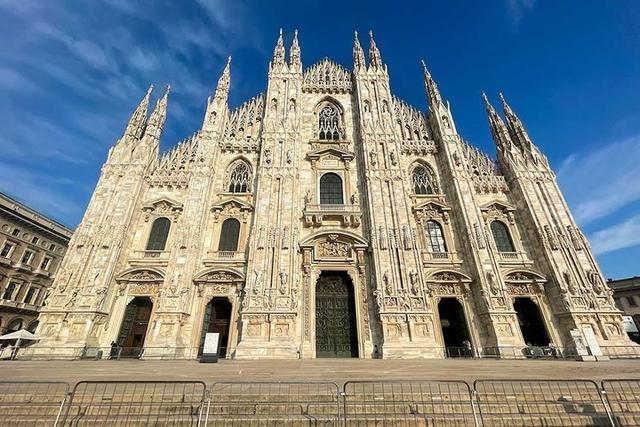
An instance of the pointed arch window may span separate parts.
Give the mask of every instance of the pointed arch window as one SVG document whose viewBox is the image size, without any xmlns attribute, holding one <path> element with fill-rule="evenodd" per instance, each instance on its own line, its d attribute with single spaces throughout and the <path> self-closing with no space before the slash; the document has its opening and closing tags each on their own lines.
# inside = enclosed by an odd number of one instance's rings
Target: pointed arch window
<svg viewBox="0 0 640 427">
<path fill-rule="evenodd" d="M 251 175 L 251 170 L 249 166 L 245 161 L 239 161 L 232 165 L 228 180 L 228 192 L 233 193 L 246 193 L 250 191 Z"/>
<path fill-rule="evenodd" d="M 146 250 L 153 251 L 161 251 L 165 250 L 167 240 L 170 228 L 170 219 L 162 217 L 156 219 L 153 223 L 147 244 Z"/>
<path fill-rule="evenodd" d="M 428 220 L 425 225 L 425 229 L 428 239 L 429 251 L 433 253 L 443 253 L 447 252 L 447 250 L 444 238 L 443 230 L 441 226 L 438 222 L 433 220 Z"/>
<path fill-rule="evenodd" d="M 332 105 L 326 105 L 320 110 L 319 117 L 319 121 L 318 136 L 319 140 L 340 140 L 339 125 L 339 113 L 336 107 Z"/>
<path fill-rule="evenodd" d="M 240 223 L 237 219 L 229 218 L 224 221 L 222 225 L 219 243 L 218 247 L 218 251 L 237 251 L 238 245 L 239 236 L 240 228 Z"/>
<path fill-rule="evenodd" d="M 497 248 L 499 252 L 515 252 L 515 248 L 507 225 L 500 221 L 496 220 L 491 223 L 491 229 L 494 239 Z"/>
<path fill-rule="evenodd" d="M 416 194 L 420 194 L 424 195 L 429 194 L 437 194 L 439 190 L 437 182 L 435 175 L 433 171 L 429 166 L 423 165 L 417 165 L 413 170 L 411 177 L 415 195 Z"/>
<path fill-rule="evenodd" d="M 320 204 L 344 204 L 343 195 L 342 180 L 340 176 L 334 173 L 325 173 L 320 180 Z"/>
</svg>

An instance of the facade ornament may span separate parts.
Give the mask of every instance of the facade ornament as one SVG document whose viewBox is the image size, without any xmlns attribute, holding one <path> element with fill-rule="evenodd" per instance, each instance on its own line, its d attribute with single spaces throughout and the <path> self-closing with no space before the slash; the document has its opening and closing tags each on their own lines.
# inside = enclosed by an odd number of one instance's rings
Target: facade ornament
<svg viewBox="0 0 640 427">
<path fill-rule="evenodd" d="M 391 283 L 390 278 L 387 271 L 385 271 L 383 275 L 383 280 L 385 288 L 385 291 L 387 295 L 392 295 L 393 293 L 393 288 Z"/>
<path fill-rule="evenodd" d="M 409 274 L 410 281 L 411 285 L 411 292 L 414 296 L 419 294 L 419 279 L 417 271 L 414 269 L 412 269 Z"/>
<path fill-rule="evenodd" d="M 379 228 L 379 245 L 380 249 L 386 250 L 387 248 L 387 243 L 386 230 L 381 225 Z"/>
<path fill-rule="evenodd" d="M 377 152 L 375 151 L 371 151 L 369 154 L 370 162 L 372 166 L 376 166 L 377 164 Z"/>
<path fill-rule="evenodd" d="M 491 294 L 495 296 L 499 295 L 500 291 L 500 287 L 493 273 L 491 272 L 486 272 L 486 276 L 489 283 L 489 288 L 491 292 Z"/>
<path fill-rule="evenodd" d="M 262 292 L 262 279 L 263 271 L 261 270 L 254 270 L 254 280 L 253 293 L 256 294 L 261 294 Z"/>
<path fill-rule="evenodd" d="M 411 231 L 409 226 L 405 224 L 402 228 L 402 232 L 404 248 L 406 250 L 410 250 L 411 248 Z"/>
<path fill-rule="evenodd" d="M 554 234 L 549 225 L 545 225 L 544 227 L 545 235 L 550 245 L 553 250 L 557 250 L 558 248 L 558 242 L 555 235 Z"/>
<path fill-rule="evenodd" d="M 279 272 L 280 284 L 279 291 L 282 296 L 286 293 L 287 287 L 288 278 L 288 274 L 284 269 Z"/>
</svg>

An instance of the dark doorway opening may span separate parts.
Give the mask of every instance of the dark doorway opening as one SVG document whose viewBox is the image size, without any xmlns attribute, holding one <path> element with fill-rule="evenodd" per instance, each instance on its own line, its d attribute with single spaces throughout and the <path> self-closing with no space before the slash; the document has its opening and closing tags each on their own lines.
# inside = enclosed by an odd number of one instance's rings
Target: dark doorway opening
<svg viewBox="0 0 640 427">
<path fill-rule="evenodd" d="M 549 345 L 550 341 L 539 307 L 528 297 L 517 297 L 514 302 L 514 306 L 524 341 L 529 346 L 537 346 L 544 347 Z"/>
<path fill-rule="evenodd" d="M 438 310 L 444 342 L 447 357 L 472 357 L 472 352 L 471 343 L 464 313 L 463 307 L 457 298 L 441 298 L 438 306 Z"/>
<path fill-rule="evenodd" d="M 206 333 L 219 333 L 219 348 L 218 357 L 225 358 L 227 353 L 232 310 L 232 305 L 227 298 L 214 298 L 206 305 L 201 337 L 200 342 L 198 355 L 202 355 Z"/>
<path fill-rule="evenodd" d="M 153 309 L 153 304 L 149 297 L 135 297 L 126 307 L 124 316 L 118 337 L 117 343 L 121 350 L 120 357 L 140 357 L 142 354 L 150 317 Z"/>
<path fill-rule="evenodd" d="M 358 357 L 358 348 L 354 290 L 351 280 L 346 272 L 322 272 L 316 284 L 316 357 L 320 358 L 329 357 Z"/>
</svg>

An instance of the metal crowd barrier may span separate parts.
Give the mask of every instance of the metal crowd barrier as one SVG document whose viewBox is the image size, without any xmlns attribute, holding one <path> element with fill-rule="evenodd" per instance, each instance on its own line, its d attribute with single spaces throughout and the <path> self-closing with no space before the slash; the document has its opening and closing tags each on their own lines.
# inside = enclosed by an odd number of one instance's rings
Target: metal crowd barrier
<svg viewBox="0 0 640 427">
<path fill-rule="evenodd" d="M 640 380 L 615 380 L 603 380 L 600 385 L 590 380 L 476 380 L 471 388 L 465 381 L 347 381 L 341 389 L 332 382 L 217 382 L 208 387 L 201 381 L 133 381 L 81 381 L 71 390 L 65 382 L 0 382 L 0 424 L 10 426 L 147 426 L 212 426 L 221 427 L 250 426 L 459 426 L 604 426 L 623 427 L 640 425 Z"/>
<path fill-rule="evenodd" d="M 402 426 L 473 426 L 478 425 L 470 388 L 468 384 L 462 381 L 350 381 L 345 383 L 343 390 L 343 398 L 345 426 L 395 425 Z"/>
<path fill-rule="evenodd" d="M 0 382 L 0 423 L 7 426 L 54 426 L 59 422 L 65 402 L 69 393 L 69 385 L 64 382 L 37 382 Z"/>
<path fill-rule="evenodd" d="M 600 390 L 595 382 L 587 380 L 566 381 L 562 380 L 475 380 L 474 387 L 478 406 L 483 425 L 491 426 L 495 425 L 504 426 L 612 426 L 613 422 Z"/>
<path fill-rule="evenodd" d="M 640 380 L 604 380 L 601 384 L 604 393 L 615 422 L 619 426 L 640 426 Z"/>
<path fill-rule="evenodd" d="M 257 425 L 261 426 L 298 425 L 302 426 L 307 425 L 340 426 L 340 411 L 338 386 L 334 383 L 328 382 L 217 382 L 212 385 L 204 425 L 211 426 L 238 426 Z"/>
<path fill-rule="evenodd" d="M 90 381 L 82 381 L 75 386 L 67 405 L 62 425 L 76 426 L 85 425 L 111 425 L 126 426 L 159 425 L 192 426 L 199 425 L 206 399 L 206 386 L 204 382 L 188 381 L 140 381 L 136 382 Z"/>
</svg>

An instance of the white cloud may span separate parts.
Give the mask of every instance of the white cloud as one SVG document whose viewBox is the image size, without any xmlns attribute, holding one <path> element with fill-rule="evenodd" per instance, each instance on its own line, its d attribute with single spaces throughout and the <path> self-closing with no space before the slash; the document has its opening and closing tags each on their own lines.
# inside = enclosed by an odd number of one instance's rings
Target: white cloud
<svg viewBox="0 0 640 427">
<path fill-rule="evenodd" d="M 591 235 L 590 239 L 593 250 L 598 255 L 624 248 L 640 245 L 640 214 L 632 217 L 624 221 L 602 230 L 596 232 Z"/>
<path fill-rule="evenodd" d="M 530 10 L 534 7 L 535 0 L 506 0 L 508 8 L 509 15 L 511 19 L 512 25 L 517 28 L 521 21 L 524 15 L 524 13 Z"/>
<path fill-rule="evenodd" d="M 640 199 L 640 134 L 623 141 L 606 145 L 585 154 L 572 154 L 562 164 L 558 172 L 558 179 L 579 223 L 586 225 L 598 219 L 603 218 Z"/>
</svg>

